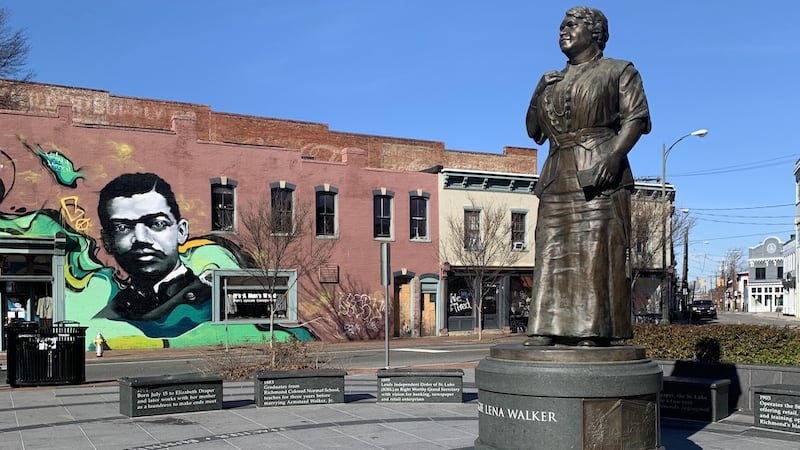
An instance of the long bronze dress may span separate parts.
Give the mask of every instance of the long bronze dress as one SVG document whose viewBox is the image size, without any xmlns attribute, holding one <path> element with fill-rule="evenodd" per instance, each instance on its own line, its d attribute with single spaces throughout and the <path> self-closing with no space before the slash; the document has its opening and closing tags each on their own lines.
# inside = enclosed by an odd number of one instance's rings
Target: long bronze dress
<svg viewBox="0 0 800 450">
<path fill-rule="evenodd" d="M 534 291 L 527 334 L 533 336 L 616 339 L 631 338 L 630 277 L 627 261 L 630 229 L 630 191 L 633 181 L 628 159 L 624 158 L 616 179 L 609 185 L 592 187 L 593 169 L 612 149 L 612 141 L 626 121 L 643 120 L 643 133 L 650 131 L 649 110 L 639 74 L 630 62 L 599 57 L 579 65 L 568 65 L 562 72 L 546 72 L 534 93 L 526 120 L 529 135 L 540 145 L 549 138 L 550 149 L 535 190 L 540 200 L 535 236 L 535 256 Z"/>
</svg>

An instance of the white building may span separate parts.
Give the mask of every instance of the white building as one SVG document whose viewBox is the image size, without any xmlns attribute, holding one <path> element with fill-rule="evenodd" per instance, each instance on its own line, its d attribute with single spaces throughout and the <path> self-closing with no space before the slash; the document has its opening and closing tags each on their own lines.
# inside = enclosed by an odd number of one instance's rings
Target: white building
<svg viewBox="0 0 800 450">
<path fill-rule="evenodd" d="M 797 242 L 796 235 L 792 235 L 789 241 L 784 244 L 783 251 L 783 267 L 785 268 L 782 281 L 784 289 L 783 294 L 783 304 L 782 313 L 785 315 L 797 316 L 798 307 L 797 302 L 796 286 L 797 266 Z"/>
<path fill-rule="evenodd" d="M 779 238 L 772 236 L 767 238 L 760 244 L 749 248 L 748 255 L 748 271 L 749 275 L 748 294 L 749 302 L 747 312 L 767 312 L 782 311 L 784 300 L 784 291 L 783 287 L 784 271 L 783 245 Z"/>
</svg>

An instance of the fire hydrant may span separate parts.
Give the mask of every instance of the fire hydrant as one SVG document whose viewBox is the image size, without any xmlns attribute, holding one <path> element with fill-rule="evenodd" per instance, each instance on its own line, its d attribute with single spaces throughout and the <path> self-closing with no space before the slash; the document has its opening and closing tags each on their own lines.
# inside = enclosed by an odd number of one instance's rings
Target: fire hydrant
<svg viewBox="0 0 800 450">
<path fill-rule="evenodd" d="M 105 342 L 104 338 L 101 333 L 98 332 L 97 336 L 96 337 L 93 341 L 96 347 L 96 353 L 97 357 L 102 357 L 103 355 L 104 346 Z"/>
</svg>

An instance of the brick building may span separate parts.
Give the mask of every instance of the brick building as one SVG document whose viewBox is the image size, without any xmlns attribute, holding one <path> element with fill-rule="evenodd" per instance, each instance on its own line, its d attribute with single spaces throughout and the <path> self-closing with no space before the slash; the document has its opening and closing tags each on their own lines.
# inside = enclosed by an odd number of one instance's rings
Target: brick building
<svg viewBox="0 0 800 450">
<path fill-rule="evenodd" d="M 261 342 L 270 329 L 263 311 L 276 311 L 275 335 L 328 340 L 377 338 L 383 335 L 383 293 L 379 268 L 380 244 L 391 243 L 391 334 L 434 335 L 446 328 L 439 256 L 442 170 L 425 170 L 438 167 L 506 174 L 524 167 L 535 173 L 537 153 L 535 149 L 505 148 L 503 154 L 475 153 L 448 150 L 439 142 L 337 132 L 323 124 L 221 113 L 203 105 L 115 96 L 103 91 L 32 83 L 24 85 L 25 100 L 18 110 L 0 110 L 0 289 L 4 314 L 22 307 L 27 320 L 75 320 L 88 327 L 87 336 L 102 332 L 111 348 L 211 345 L 221 343 Z M 293 220 L 301 205 L 311 205 L 313 228 L 299 250 L 305 252 L 318 243 L 335 241 L 331 256 L 313 272 L 294 267 L 281 267 L 280 284 L 269 292 L 247 280 L 251 264 L 238 247 L 242 210 L 265 199 Z M 136 292 L 148 298 L 159 312 L 124 312 L 116 306 L 140 287 L 135 274 L 162 254 L 140 249 L 133 266 L 125 266 L 118 234 L 129 233 L 132 248 L 149 248 L 158 233 L 174 230 L 180 269 L 151 284 L 154 292 Z M 169 185 L 179 212 L 168 206 L 162 217 L 146 209 L 169 201 L 167 193 L 153 194 L 152 179 L 142 186 L 144 173 L 154 173 Z M 101 195 L 121 176 L 123 188 L 139 190 L 112 195 L 107 203 L 110 219 L 97 214 Z M 194 283 L 172 288 L 178 273 Z"/>
</svg>

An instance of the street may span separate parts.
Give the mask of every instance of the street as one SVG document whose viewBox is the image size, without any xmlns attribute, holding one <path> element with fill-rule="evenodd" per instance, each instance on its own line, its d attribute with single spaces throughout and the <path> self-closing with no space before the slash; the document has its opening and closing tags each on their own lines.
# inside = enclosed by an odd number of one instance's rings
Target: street
<svg viewBox="0 0 800 450">
<path fill-rule="evenodd" d="M 86 382 L 112 381 L 125 376 L 130 377 L 195 372 L 207 367 L 211 359 L 219 359 L 224 357 L 224 350 L 203 348 L 194 350 L 188 349 L 177 352 L 171 349 L 153 352 L 148 350 L 148 357 L 142 357 L 141 351 L 124 351 L 127 356 L 118 356 L 114 350 L 107 351 L 105 357 L 97 357 L 91 353 L 86 353 Z M 432 365 L 466 365 L 476 364 L 489 353 L 489 348 L 497 343 L 523 341 L 524 335 L 506 335 L 486 339 L 480 342 L 471 336 L 463 339 L 432 338 L 420 339 L 394 339 L 389 342 L 389 367 L 395 368 L 412 366 L 416 367 Z M 373 370 L 386 367 L 385 341 L 360 342 L 327 344 L 323 343 L 319 345 L 319 361 L 325 361 L 326 368 L 342 368 L 350 371 L 361 370 Z"/>
<path fill-rule="evenodd" d="M 502 336 L 490 335 L 479 343 L 475 337 L 466 337 L 462 339 L 431 338 L 421 339 L 392 339 L 389 344 L 389 367 L 400 367 L 436 365 L 454 365 L 475 364 L 488 355 L 490 347 L 500 342 L 521 342 L 525 335 L 513 334 Z M 216 358 L 223 350 L 204 349 L 195 351 L 187 350 L 176 356 L 167 351 L 160 355 L 156 353 L 147 358 L 136 357 L 126 358 L 98 358 L 87 352 L 86 377 L 87 382 L 110 381 L 125 376 L 141 376 L 193 372 L 200 370 L 208 364 L 209 358 Z M 326 361 L 326 367 L 353 370 L 373 370 L 386 367 L 386 354 L 385 341 L 356 342 L 319 345 L 320 361 Z M 699 322 L 702 324 L 755 324 L 800 327 L 800 321 L 793 317 L 769 313 L 719 312 L 718 319 Z M 106 355 L 114 355 L 112 350 Z"/>
<path fill-rule="evenodd" d="M 107 351 L 105 357 L 97 357 L 92 353 L 86 352 L 86 382 L 112 381 L 122 377 L 128 377 L 197 372 L 208 366 L 210 360 L 221 358 L 223 349 L 198 348 L 194 349 L 150 351 L 145 350 Z M 449 338 L 392 339 L 389 344 L 389 367 L 400 367 L 438 365 L 475 365 L 487 355 L 491 346 L 504 342 L 521 342 L 525 335 L 513 334 L 509 335 L 487 335 L 480 343 L 475 337 Z M 342 368 L 350 370 L 373 370 L 386 367 L 386 350 L 384 341 L 361 341 L 348 343 L 322 343 L 318 345 L 319 358 L 328 368 Z M 800 327 L 800 321 L 791 316 L 785 316 L 773 313 L 718 312 L 718 319 L 699 322 L 699 324 L 761 324 L 766 325 Z M 143 352 L 149 353 L 144 357 Z"/>
<path fill-rule="evenodd" d="M 718 312 L 718 319 L 710 323 L 731 324 L 755 324 L 781 326 L 800 327 L 800 320 L 792 316 L 787 316 L 777 313 L 758 313 L 736 312 Z"/>
</svg>

